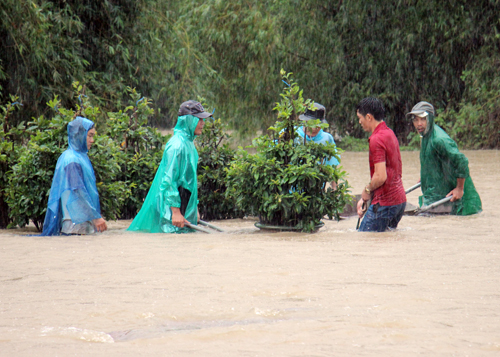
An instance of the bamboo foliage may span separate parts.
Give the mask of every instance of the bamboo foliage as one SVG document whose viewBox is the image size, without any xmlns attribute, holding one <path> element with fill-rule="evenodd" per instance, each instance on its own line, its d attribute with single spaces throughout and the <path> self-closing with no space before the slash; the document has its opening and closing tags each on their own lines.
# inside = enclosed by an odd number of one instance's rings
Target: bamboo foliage
<svg viewBox="0 0 500 357">
<path fill-rule="evenodd" d="M 355 103 L 367 95 L 380 97 L 386 106 L 388 123 L 395 131 L 402 143 L 407 142 L 411 127 L 403 115 L 419 100 L 431 101 L 440 112 L 451 114 L 449 128 L 465 146 L 471 144 L 460 137 L 460 126 L 465 121 L 454 119 L 478 100 L 481 107 L 487 109 L 476 119 L 486 122 L 498 109 L 498 102 L 490 99 L 500 88 L 497 80 L 483 73 L 498 73 L 498 62 L 488 60 L 500 52 L 500 0 L 458 1 L 423 1 L 410 0 L 365 2 L 359 0 L 311 1 L 289 0 L 237 0 L 229 2 L 218 0 L 137 0 L 57 0 L 5 0 L 0 3 L 0 104 L 6 104 L 10 94 L 18 96 L 25 107 L 12 118 L 19 122 L 48 113 L 46 103 L 56 94 L 64 105 L 71 105 L 71 83 L 75 81 L 85 84 L 89 96 L 105 111 L 121 107 L 127 86 L 133 87 L 153 100 L 153 112 L 149 119 L 151 124 L 167 127 L 175 125 L 177 108 L 184 100 L 201 96 L 213 103 L 232 128 L 243 134 L 254 135 L 256 129 L 266 129 L 273 121 L 273 99 L 280 93 L 281 79 L 277 74 L 281 68 L 293 72 L 307 96 L 326 106 L 331 130 L 342 136 L 364 137 L 354 114 Z M 482 131 L 478 136 L 484 146 L 493 147 L 499 142 Z M 484 94 L 480 98 L 472 94 L 478 91 Z"/>
</svg>

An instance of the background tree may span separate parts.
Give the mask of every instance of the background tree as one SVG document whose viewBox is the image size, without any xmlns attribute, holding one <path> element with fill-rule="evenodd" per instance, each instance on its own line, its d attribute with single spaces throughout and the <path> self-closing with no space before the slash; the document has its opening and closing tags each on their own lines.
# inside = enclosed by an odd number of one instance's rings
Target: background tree
<svg viewBox="0 0 500 357">
<path fill-rule="evenodd" d="M 4 0 L 0 4 L 0 104 L 7 104 L 9 94 L 17 95 L 25 106 L 23 111 L 12 115 L 15 123 L 48 113 L 45 104 L 56 94 L 64 106 L 74 105 L 71 96 L 71 82 L 78 81 L 86 85 L 86 93 L 105 112 L 115 111 L 128 101 L 125 88 L 130 85 L 152 100 L 152 111 L 148 119 L 151 125 L 166 127 L 174 127 L 179 104 L 187 99 L 203 96 L 218 108 L 218 112 L 240 134 L 253 136 L 257 129 L 266 129 L 273 121 L 273 100 L 280 91 L 281 81 L 277 74 L 282 67 L 293 73 L 309 97 L 325 105 L 331 130 L 342 136 L 365 137 L 356 120 L 354 109 L 360 99 L 368 95 L 380 97 L 386 106 L 388 123 L 403 144 L 410 140 L 411 125 L 404 119 L 404 114 L 419 100 L 431 101 L 446 120 L 446 128 L 462 145 L 473 145 L 460 134 L 467 120 L 478 121 L 476 137 L 480 142 L 479 147 L 497 147 L 498 132 L 487 121 L 498 121 L 499 102 L 494 100 L 500 88 L 495 75 L 500 70 L 498 61 L 489 60 L 500 53 L 500 0 L 458 1 L 423 1 L 409 0 L 368 2 L 358 0 L 312 1 L 286 0 L 236 0 L 229 3 L 216 0 L 112 0 L 85 1 L 67 0 Z M 469 115 L 479 110 L 480 116 Z"/>
</svg>

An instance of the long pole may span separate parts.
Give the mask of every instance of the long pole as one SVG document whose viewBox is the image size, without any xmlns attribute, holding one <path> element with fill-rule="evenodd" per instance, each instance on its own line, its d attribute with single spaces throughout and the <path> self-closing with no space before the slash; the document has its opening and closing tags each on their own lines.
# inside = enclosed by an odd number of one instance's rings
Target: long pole
<svg viewBox="0 0 500 357">
<path fill-rule="evenodd" d="M 420 182 L 416 184 L 405 191 L 405 194 L 407 194 L 420 187 L 421 186 L 421 182 Z"/>
<path fill-rule="evenodd" d="M 188 223 L 185 223 L 185 227 L 186 226 L 192 229 L 202 232 L 210 234 L 214 233 L 211 230 Z"/>
<path fill-rule="evenodd" d="M 221 228 L 211 224 L 205 221 L 201 220 L 199 220 L 199 224 L 203 225 L 218 231 L 221 232 L 225 232 L 225 230 Z"/>
<path fill-rule="evenodd" d="M 442 204 L 447 202 L 451 200 L 453 196 L 448 196 L 450 197 L 446 197 L 427 206 L 423 207 L 419 210 L 417 210 L 417 214 L 420 213 L 425 212 Z"/>
</svg>

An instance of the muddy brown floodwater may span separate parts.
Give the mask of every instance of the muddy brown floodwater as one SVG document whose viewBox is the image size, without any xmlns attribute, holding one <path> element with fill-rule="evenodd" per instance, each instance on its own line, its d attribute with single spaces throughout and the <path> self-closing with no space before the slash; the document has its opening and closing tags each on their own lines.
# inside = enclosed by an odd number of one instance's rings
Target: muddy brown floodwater
<svg viewBox="0 0 500 357">
<path fill-rule="evenodd" d="M 251 219 L 214 222 L 229 232 L 210 236 L 202 233 L 183 235 L 142 234 L 124 232 L 131 221 L 110 222 L 110 230 L 102 234 L 84 237 L 42 237 L 22 236 L 27 230 L 0 230 L 0 356 L 475 356 L 500 356 L 500 257 L 499 198 L 500 151 L 465 151 L 470 163 L 470 172 L 483 202 L 483 213 L 468 217 L 441 216 L 427 217 L 404 216 L 397 231 L 384 233 L 356 233 L 357 217 L 352 217 L 338 222 L 326 220 L 326 225 L 315 234 L 259 232 Z M 359 193 L 369 179 L 368 154 L 345 152 L 341 160 L 354 193 Z M 410 188 L 419 178 L 419 152 L 403 152 L 404 185 Z M 409 202 L 417 204 L 416 191 L 408 195 Z"/>
</svg>

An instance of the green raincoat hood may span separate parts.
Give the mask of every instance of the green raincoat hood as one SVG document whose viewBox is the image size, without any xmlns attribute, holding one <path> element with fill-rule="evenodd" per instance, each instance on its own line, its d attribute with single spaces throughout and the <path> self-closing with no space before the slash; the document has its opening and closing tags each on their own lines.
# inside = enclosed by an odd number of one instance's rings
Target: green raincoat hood
<svg viewBox="0 0 500 357">
<path fill-rule="evenodd" d="M 192 115 L 179 116 L 176 125 L 174 128 L 174 135 L 181 135 L 189 140 L 193 141 L 195 137 L 195 130 L 197 126 L 200 119 Z"/>
<path fill-rule="evenodd" d="M 430 113 L 429 112 L 426 118 L 427 122 L 425 132 L 424 130 L 423 138 L 426 137 L 428 137 L 433 132 L 435 124 L 435 118 L 434 114 Z"/>
</svg>

